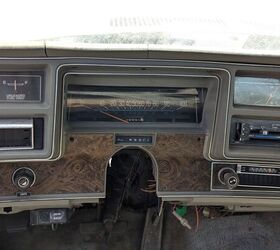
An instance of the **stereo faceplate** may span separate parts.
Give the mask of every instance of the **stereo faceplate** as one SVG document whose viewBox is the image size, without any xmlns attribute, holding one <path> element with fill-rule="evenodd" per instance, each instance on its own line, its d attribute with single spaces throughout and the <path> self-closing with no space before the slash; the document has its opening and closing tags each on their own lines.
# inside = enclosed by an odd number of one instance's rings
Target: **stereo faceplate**
<svg viewBox="0 0 280 250">
<path fill-rule="evenodd" d="M 280 146 L 280 121 L 260 120 L 242 119 L 232 118 L 231 130 L 230 143 L 232 145 L 241 145 L 262 146 Z"/>
<path fill-rule="evenodd" d="M 252 190 L 265 191 L 280 190 L 280 166 L 271 166 L 251 164 L 219 163 L 212 163 L 211 170 L 211 190 L 220 191 L 248 191 Z"/>
</svg>

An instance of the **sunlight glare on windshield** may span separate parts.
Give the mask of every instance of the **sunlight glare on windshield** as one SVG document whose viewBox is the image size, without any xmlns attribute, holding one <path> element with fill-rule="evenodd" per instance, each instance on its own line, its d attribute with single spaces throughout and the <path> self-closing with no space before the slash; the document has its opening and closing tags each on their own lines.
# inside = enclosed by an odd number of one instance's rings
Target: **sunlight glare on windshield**
<svg viewBox="0 0 280 250">
<path fill-rule="evenodd" d="M 217 0 L 205 1 L 199 0 L 183 1 L 175 0 L 169 1 L 157 0 L 151 1 L 143 0 L 139 1 L 127 0 L 118 1 L 112 0 L 94 1 L 88 0 L 73 1 L 69 0 L 49 1 L 32 0 L 22 1 L 10 0 L 1 3 L 1 11 L 0 20 L 2 24 L 0 36 L 0 42 L 16 42 L 38 40 L 47 40 L 67 42 L 96 43 L 104 43 L 153 44 L 182 46 L 188 49 L 204 50 L 223 50 L 235 52 L 244 49 L 255 51 L 260 50 L 266 50 L 270 53 L 280 54 L 280 20 L 278 16 L 278 10 L 280 6 L 280 2 L 271 0 L 263 1 L 223 1 Z M 141 34 L 134 37 L 130 34 Z"/>
</svg>

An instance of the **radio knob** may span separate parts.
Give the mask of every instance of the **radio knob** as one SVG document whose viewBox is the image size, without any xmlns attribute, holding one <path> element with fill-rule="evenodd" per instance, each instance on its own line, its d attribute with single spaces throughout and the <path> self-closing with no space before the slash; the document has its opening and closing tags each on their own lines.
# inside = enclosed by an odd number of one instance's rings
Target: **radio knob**
<svg viewBox="0 0 280 250">
<path fill-rule="evenodd" d="M 15 170 L 12 176 L 12 181 L 15 186 L 20 189 L 23 190 L 33 186 L 35 182 L 36 178 L 36 176 L 33 170 L 29 168 L 25 167 L 23 167 Z"/>
<path fill-rule="evenodd" d="M 228 189 L 232 189 L 236 188 L 239 184 L 239 179 L 238 175 L 234 172 L 228 172 L 230 173 L 225 173 L 224 178 L 224 182 Z"/>
<path fill-rule="evenodd" d="M 18 187 L 22 189 L 28 188 L 30 185 L 30 181 L 28 177 L 26 176 L 21 176 L 17 178 L 16 178 L 15 182 Z"/>
<path fill-rule="evenodd" d="M 239 184 L 239 178 L 234 169 L 229 167 L 225 167 L 221 169 L 220 169 L 218 173 L 218 179 L 222 185 L 226 186 L 228 189 L 232 189 L 236 188 Z"/>
</svg>

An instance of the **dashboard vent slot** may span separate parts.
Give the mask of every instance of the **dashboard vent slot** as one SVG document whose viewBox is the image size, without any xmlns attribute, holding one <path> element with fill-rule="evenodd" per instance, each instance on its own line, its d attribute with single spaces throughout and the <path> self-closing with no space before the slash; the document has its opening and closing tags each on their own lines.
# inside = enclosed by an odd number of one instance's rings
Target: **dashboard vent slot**
<svg viewBox="0 0 280 250">
<path fill-rule="evenodd" d="M 33 149 L 34 147 L 33 134 L 33 121 L 32 119 L 28 119 L 24 120 L 15 119 L 13 120 L 0 120 L 0 150 L 14 150 L 29 149 Z"/>
<path fill-rule="evenodd" d="M 280 176 L 265 175 L 247 174 L 241 174 L 243 175 L 239 175 L 240 180 L 240 184 L 243 186 L 251 186 L 268 187 L 280 187 Z"/>
</svg>

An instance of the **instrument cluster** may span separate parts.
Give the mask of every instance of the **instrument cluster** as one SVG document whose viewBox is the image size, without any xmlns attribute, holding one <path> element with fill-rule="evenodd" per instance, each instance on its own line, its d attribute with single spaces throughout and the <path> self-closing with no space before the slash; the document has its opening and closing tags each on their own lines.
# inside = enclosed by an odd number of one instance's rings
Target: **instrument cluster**
<svg viewBox="0 0 280 250">
<path fill-rule="evenodd" d="M 113 122 L 123 124 L 146 123 L 200 123 L 202 119 L 203 106 L 207 91 L 207 88 L 165 87 L 114 86 L 92 86 L 70 85 L 68 89 L 67 108 L 67 117 L 68 121 Z"/>
</svg>

